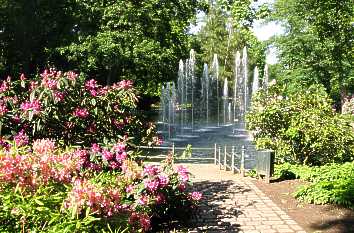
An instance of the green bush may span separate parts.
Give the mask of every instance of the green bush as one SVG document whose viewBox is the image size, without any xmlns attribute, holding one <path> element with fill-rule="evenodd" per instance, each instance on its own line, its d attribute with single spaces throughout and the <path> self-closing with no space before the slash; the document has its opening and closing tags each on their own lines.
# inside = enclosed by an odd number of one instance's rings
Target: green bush
<svg viewBox="0 0 354 233">
<path fill-rule="evenodd" d="M 319 167 L 313 167 L 297 165 L 292 165 L 288 163 L 276 166 L 276 170 L 275 175 L 282 179 L 297 178 L 310 182 L 310 183 L 299 188 L 294 194 L 297 199 L 310 203 L 319 204 L 324 204 L 331 203 L 353 208 L 354 206 L 354 162 L 349 162 L 342 164 L 330 164 Z"/>
<path fill-rule="evenodd" d="M 319 86 L 312 86 L 305 90 L 299 90 L 298 92 L 290 93 L 286 96 L 281 95 L 286 91 L 284 87 L 274 85 L 269 88 L 267 92 L 261 91 L 254 96 L 251 108 L 247 116 L 248 129 L 254 131 L 257 147 L 265 149 L 272 149 L 276 151 L 276 158 L 278 163 L 287 162 L 295 164 L 316 165 L 320 165 L 333 162 L 343 162 L 352 160 L 354 153 L 354 134 L 348 118 L 336 113 L 332 110 L 331 101 L 323 88 Z"/>
</svg>

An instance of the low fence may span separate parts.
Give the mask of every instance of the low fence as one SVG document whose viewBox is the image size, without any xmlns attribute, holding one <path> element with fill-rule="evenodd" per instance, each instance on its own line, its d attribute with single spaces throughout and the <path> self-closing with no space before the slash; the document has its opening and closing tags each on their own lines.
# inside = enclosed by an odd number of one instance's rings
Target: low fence
<svg viewBox="0 0 354 233">
<path fill-rule="evenodd" d="M 256 150 L 254 146 L 247 146 L 243 145 L 239 147 L 226 145 L 222 146 L 215 144 L 213 148 L 201 147 L 195 147 L 191 148 L 193 156 L 197 152 L 204 152 L 201 157 L 196 156 L 189 158 L 185 158 L 177 157 L 179 161 L 187 162 L 188 160 L 200 163 L 213 163 L 218 166 L 222 170 L 230 171 L 235 174 L 237 171 L 241 176 L 245 176 L 246 171 L 253 169 L 257 171 L 257 176 L 265 176 L 265 181 L 268 182 L 274 171 L 274 153 L 271 151 L 260 151 Z M 154 147 L 141 146 L 138 148 L 146 150 L 165 151 L 170 151 L 174 157 L 177 153 L 177 151 L 182 151 L 186 150 L 186 147 L 177 147 L 173 144 L 169 147 L 164 146 Z M 167 153 L 158 155 L 150 156 L 148 158 L 164 159 Z"/>
</svg>

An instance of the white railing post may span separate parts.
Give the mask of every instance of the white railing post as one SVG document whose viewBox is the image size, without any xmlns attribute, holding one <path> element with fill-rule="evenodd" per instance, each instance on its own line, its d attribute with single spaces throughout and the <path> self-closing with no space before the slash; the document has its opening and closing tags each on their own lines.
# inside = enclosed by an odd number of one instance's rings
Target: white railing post
<svg viewBox="0 0 354 233">
<path fill-rule="evenodd" d="M 214 144 L 214 164 L 217 165 L 217 146 L 218 145 Z"/>
<path fill-rule="evenodd" d="M 242 145 L 241 156 L 240 172 L 241 176 L 244 177 L 245 175 L 245 152 L 246 150 L 244 145 Z"/>
<path fill-rule="evenodd" d="M 235 146 L 232 146 L 232 152 L 231 156 L 232 154 L 231 163 L 231 170 L 234 175 L 235 172 L 235 164 L 234 166 L 235 158 Z"/>
<path fill-rule="evenodd" d="M 224 149 L 224 168 L 226 172 L 227 170 L 227 147 L 225 144 Z"/>
</svg>

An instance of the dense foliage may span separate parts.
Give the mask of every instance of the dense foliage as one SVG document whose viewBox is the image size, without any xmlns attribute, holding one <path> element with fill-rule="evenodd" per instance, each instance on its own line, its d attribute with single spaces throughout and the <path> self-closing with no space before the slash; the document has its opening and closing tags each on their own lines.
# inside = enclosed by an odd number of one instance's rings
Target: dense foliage
<svg viewBox="0 0 354 233">
<path fill-rule="evenodd" d="M 300 200 L 316 204 L 324 204 L 331 203 L 353 208 L 354 206 L 354 163 L 352 162 L 341 164 L 331 164 L 318 167 L 313 167 L 294 165 L 287 164 L 277 165 L 275 171 L 277 177 L 285 179 L 298 178 L 310 182 L 310 184 L 302 186 L 295 192 L 295 196 Z"/>
<path fill-rule="evenodd" d="M 71 72 L 62 72 L 51 69 L 45 71 L 34 79 L 28 79 L 23 75 L 17 80 L 8 79 L 0 82 L 0 108 L 1 112 L 0 123 L 0 135 L 6 138 L 13 138 L 19 143 L 20 139 L 29 141 L 40 138 L 49 138 L 60 140 L 66 144 L 82 144 L 89 145 L 94 142 L 101 142 L 111 140 L 115 141 L 123 137 L 133 137 L 137 143 L 147 141 L 152 134 L 147 134 L 148 128 L 150 133 L 154 132 L 152 126 L 147 123 L 143 124 L 135 114 L 137 95 L 131 81 L 124 80 L 111 86 L 99 86 L 95 80 L 85 80 L 84 76 Z"/>
<path fill-rule="evenodd" d="M 53 141 L 46 139 L 34 141 L 32 148 L 26 146 L 18 147 L 14 145 L 10 147 L 3 147 L 0 151 L 0 228 L 1 232 L 35 232 L 113 232 L 127 230 L 131 232 L 146 231 L 151 229 L 152 219 L 176 220 L 176 216 L 187 218 L 196 202 L 200 200 L 202 194 L 195 192 L 189 193 L 186 189 L 189 184 L 189 174 L 185 167 L 181 166 L 173 167 L 173 157 L 168 157 L 164 164 L 158 165 L 138 164 L 131 159 L 130 152 L 123 141 L 110 146 L 103 146 L 96 144 L 89 148 L 79 149 L 70 148 L 64 151 L 57 147 Z"/>
<path fill-rule="evenodd" d="M 249 59 L 249 63 L 251 67 L 258 65 L 262 72 L 265 62 L 265 57 L 266 45 L 257 39 L 252 30 L 253 21 L 262 17 L 263 8 L 256 8 L 251 5 L 255 2 L 251 0 L 245 1 L 228 1 L 218 0 L 209 2 L 209 7 L 203 20 L 204 24 L 197 36 L 200 46 L 200 57 L 203 62 L 208 64 L 212 63 L 214 54 L 217 54 L 219 59 L 220 73 L 220 77 L 233 80 L 233 76 L 235 63 L 235 55 L 236 51 L 241 51 L 246 46 L 248 50 Z"/>
<path fill-rule="evenodd" d="M 333 111 L 330 99 L 324 90 L 321 86 L 312 86 L 306 90 L 302 89 L 284 96 L 284 87 L 280 85 L 273 85 L 267 91 L 261 90 L 254 96 L 251 108 L 247 116 L 248 128 L 253 131 L 256 141 L 258 147 L 276 150 L 276 162 L 287 162 L 310 165 L 319 165 L 334 162 L 342 162 L 352 160 L 354 155 L 354 133 L 349 120 L 341 115 Z"/>
<path fill-rule="evenodd" d="M 71 0 L 57 1 L 53 0 L 47 1 L 17 1 L 0 0 L 0 76 L 9 74 L 14 76 L 21 72 L 32 76 L 49 64 L 62 69 L 77 69 L 101 82 L 110 84 L 125 79 L 134 80 L 136 84 L 142 91 L 151 92 L 156 89 L 157 83 L 173 79 L 177 72 L 178 60 L 188 54 L 188 47 L 189 37 L 187 33 L 187 29 L 197 10 L 203 5 L 203 1 L 192 0 L 182 1 L 165 1 L 157 0 L 143 1 L 107 0 L 93 1 L 89 0 L 75 1 Z"/>
<path fill-rule="evenodd" d="M 353 92 L 354 84 L 353 62 L 354 58 L 353 42 L 354 38 L 354 29 L 353 25 L 354 13 L 353 2 L 350 0 L 343 0 L 339 1 L 333 0 L 322 1 L 310 0 L 276 0 L 273 6 L 273 13 L 271 19 L 279 23 L 283 26 L 285 33 L 276 37 L 275 43 L 279 50 L 279 59 L 282 66 L 281 73 L 277 76 L 282 77 L 283 81 L 296 88 L 303 86 L 308 86 L 315 83 L 321 83 L 335 100 L 343 100 L 347 92 Z"/>
</svg>

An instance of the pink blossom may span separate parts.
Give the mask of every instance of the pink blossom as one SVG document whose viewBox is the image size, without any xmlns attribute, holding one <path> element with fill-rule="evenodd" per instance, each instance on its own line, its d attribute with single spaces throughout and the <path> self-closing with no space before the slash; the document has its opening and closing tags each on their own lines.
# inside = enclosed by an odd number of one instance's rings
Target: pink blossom
<svg viewBox="0 0 354 233">
<path fill-rule="evenodd" d="M 91 79 L 85 82 L 85 89 L 88 90 L 94 90 L 98 87 L 97 82 L 96 80 L 92 79 Z"/>
<path fill-rule="evenodd" d="M 60 102 L 62 102 L 64 100 L 65 96 L 66 95 L 62 92 L 56 91 L 52 94 L 54 94 L 54 97 L 55 101 Z"/>
<path fill-rule="evenodd" d="M 29 102 L 25 102 L 20 105 L 20 108 L 25 112 L 32 111 L 35 115 L 40 113 L 41 109 L 41 105 L 40 101 L 35 99 L 35 100 Z"/>
<path fill-rule="evenodd" d="M 0 87 L 0 93 L 2 93 L 8 90 L 9 88 L 9 86 L 7 81 L 2 81 Z"/>
<path fill-rule="evenodd" d="M 166 175 L 159 175 L 158 177 L 161 189 L 162 188 L 163 188 L 167 186 L 169 182 L 169 177 Z"/>
<path fill-rule="evenodd" d="M 159 185 L 159 182 L 156 180 L 144 180 L 144 185 L 147 190 L 153 193 L 154 192 L 158 189 Z"/>
<path fill-rule="evenodd" d="M 144 206 L 148 204 L 149 200 L 149 197 L 145 195 L 142 195 L 137 201 L 137 203 Z"/>
<path fill-rule="evenodd" d="M 101 149 L 99 145 L 97 143 L 93 143 L 91 146 L 91 148 L 92 152 L 97 153 L 101 151 Z"/>
<path fill-rule="evenodd" d="M 189 173 L 187 169 L 187 168 L 182 165 L 181 165 L 176 168 L 176 169 L 179 176 L 182 181 L 183 182 L 187 182 L 189 179 Z"/>
<path fill-rule="evenodd" d="M 182 192 L 184 192 L 186 189 L 186 184 L 185 183 L 181 183 L 178 187 L 178 190 Z"/>
<path fill-rule="evenodd" d="M 134 186 L 132 185 L 128 185 L 125 190 L 126 190 L 127 193 L 131 193 L 134 189 Z"/>
<path fill-rule="evenodd" d="M 162 193 L 158 193 L 156 196 L 156 203 L 158 204 L 165 203 L 166 202 L 166 198 L 165 197 Z"/>
<path fill-rule="evenodd" d="M 134 83 L 130 80 L 123 80 L 119 82 L 117 83 L 119 84 L 115 84 L 114 83 L 113 88 L 122 89 L 126 90 L 132 88 L 133 84 Z"/>
<path fill-rule="evenodd" d="M 74 116 L 84 119 L 88 117 L 89 115 L 89 113 L 87 109 L 85 108 L 79 108 L 79 107 L 75 109 L 73 113 Z"/>
<path fill-rule="evenodd" d="M 48 154 L 49 154 L 55 151 L 55 145 L 54 141 L 53 141 L 49 139 L 37 139 L 39 140 L 35 140 L 33 144 L 33 152 L 34 152 L 41 155 Z"/>
<path fill-rule="evenodd" d="M 23 129 L 18 133 L 18 134 L 14 136 L 14 138 L 16 145 L 20 147 L 21 146 L 27 145 L 29 141 L 29 139 L 26 133 L 25 133 Z"/>
<path fill-rule="evenodd" d="M 202 198 L 202 194 L 199 192 L 194 192 L 190 193 L 190 199 L 196 201 L 200 201 Z"/>
<path fill-rule="evenodd" d="M 142 215 L 140 215 L 140 224 L 144 230 L 144 231 L 148 231 L 150 228 L 150 219 L 148 215 L 144 214 Z"/>
<path fill-rule="evenodd" d="M 2 102 L 0 102 L 0 116 L 4 116 L 8 111 L 6 104 L 5 104 Z"/>
<path fill-rule="evenodd" d="M 126 149 L 126 145 L 122 142 L 120 142 L 118 143 L 113 146 L 113 150 L 116 152 L 121 153 L 119 152 L 124 152 Z"/>
<path fill-rule="evenodd" d="M 127 154 L 124 150 L 124 152 L 117 153 L 116 158 L 116 160 L 121 161 L 125 160 L 127 158 Z"/>
<path fill-rule="evenodd" d="M 160 172 L 160 168 L 154 165 L 145 165 L 144 170 L 144 174 L 147 175 L 153 176 L 158 174 Z"/>
<path fill-rule="evenodd" d="M 66 73 L 65 72 L 66 77 L 70 80 L 75 81 L 78 76 L 78 74 L 74 73 L 76 72 L 70 71 Z"/>
<path fill-rule="evenodd" d="M 26 80 L 26 78 L 24 74 L 22 73 L 20 76 L 20 80 L 22 81 Z"/>
<path fill-rule="evenodd" d="M 105 149 L 102 151 L 102 155 L 103 159 L 106 159 L 104 160 L 109 161 L 113 159 L 114 157 L 114 155 L 109 151 Z"/>
</svg>

